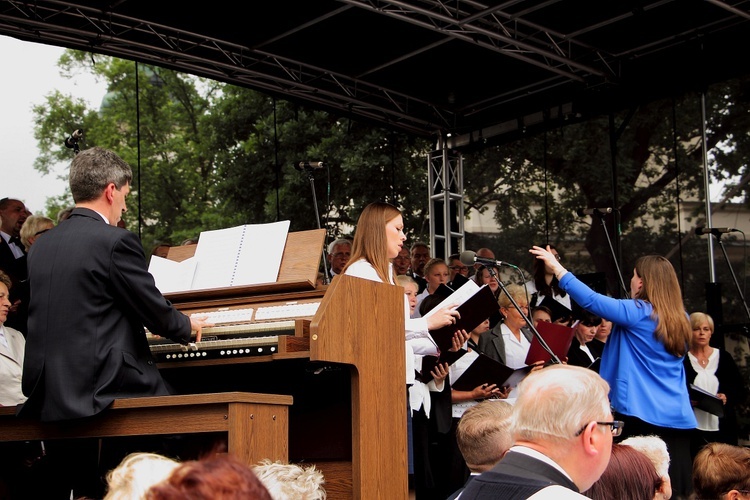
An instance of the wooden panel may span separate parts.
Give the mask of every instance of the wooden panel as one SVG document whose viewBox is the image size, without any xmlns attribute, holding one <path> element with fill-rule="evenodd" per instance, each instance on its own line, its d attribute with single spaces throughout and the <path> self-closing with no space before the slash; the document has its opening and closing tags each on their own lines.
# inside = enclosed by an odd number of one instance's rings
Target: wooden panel
<svg viewBox="0 0 750 500">
<path fill-rule="evenodd" d="M 408 499 L 404 311 L 403 290 L 399 287 L 339 274 L 334 278 L 310 326 L 310 359 L 353 364 L 352 377 L 352 469 L 353 498 L 377 498 Z"/>
</svg>

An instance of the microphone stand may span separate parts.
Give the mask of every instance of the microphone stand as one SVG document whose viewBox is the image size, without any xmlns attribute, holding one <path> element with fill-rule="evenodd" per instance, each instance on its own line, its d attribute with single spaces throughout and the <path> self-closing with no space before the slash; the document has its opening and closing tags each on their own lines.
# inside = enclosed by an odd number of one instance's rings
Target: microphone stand
<svg viewBox="0 0 750 500">
<path fill-rule="evenodd" d="M 608 243 L 615 267 L 620 281 L 620 285 L 625 293 L 625 297 L 628 297 L 630 293 L 628 289 L 625 285 L 624 281 L 618 262 L 617 256 L 613 247 L 612 241 L 610 236 L 606 225 L 604 219 L 605 214 L 601 211 L 595 209 L 595 213 L 598 215 Z"/>
<path fill-rule="evenodd" d="M 508 297 L 514 307 L 524 319 L 527 325 L 542 347 L 551 357 L 551 363 L 556 364 L 561 364 L 561 361 L 548 345 L 536 328 L 534 326 L 528 316 L 524 314 L 521 308 L 512 296 L 508 293 L 506 288 L 502 281 L 498 276 L 494 266 L 485 266 L 491 277 L 495 279 L 501 289 Z"/>
<path fill-rule="evenodd" d="M 315 210 L 316 218 L 317 225 L 318 229 L 322 229 L 318 205 L 317 204 L 317 200 L 313 173 L 313 169 L 309 167 L 305 167 L 305 172 L 307 173 L 310 183 L 312 193 L 312 197 Z M 330 276 L 328 268 L 327 261 L 326 249 L 325 244 L 322 251 L 322 258 L 324 270 L 324 278 L 323 282 L 327 285 L 330 284 Z"/>
<path fill-rule="evenodd" d="M 726 250 L 722 240 L 720 234 L 712 232 L 713 235 L 716 239 L 722 251 L 723 255 L 731 274 L 733 280 L 743 304 L 749 319 L 750 317 L 750 310 L 744 296 L 735 273 L 732 266 Z"/>
</svg>

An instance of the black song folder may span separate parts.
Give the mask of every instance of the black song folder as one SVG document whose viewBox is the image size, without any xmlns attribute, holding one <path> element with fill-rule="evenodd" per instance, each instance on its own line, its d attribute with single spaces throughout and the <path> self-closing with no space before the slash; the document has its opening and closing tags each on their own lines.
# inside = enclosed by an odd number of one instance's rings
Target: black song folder
<svg viewBox="0 0 750 500">
<path fill-rule="evenodd" d="M 691 400 L 696 402 L 696 408 L 700 409 L 717 416 L 721 418 L 724 416 L 724 406 L 722 401 L 714 395 L 690 383 L 689 388 L 689 396 Z"/>
<path fill-rule="evenodd" d="M 499 387 L 506 387 L 515 388 L 518 383 L 529 374 L 534 367 L 532 366 L 525 366 L 517 369 L 513 369 L 491 358 L 484 354 L 479 353 L 478 357 L 472 363 L 461 375 L 458 379 L 452 382 L 451 387 L 454 389 L 464 391 L 470 391 L 483 384 L 495 384 Z"/>
<path fill-rule="evenodd" d="M 455 324 L 451 324 L 429 332 L 441 352 L 446 351 L 452 347 L 452 339 L 456 331 L 463 328 L 467 333 L 470 332 L 493 314 L 499 310 L 499 305 L 491 290 L 488 286 L 483 286 L 464 302 L 457 307 L 460 317 Z M 450 301 L 450 297 L 446 300 Z"/>
</svg>

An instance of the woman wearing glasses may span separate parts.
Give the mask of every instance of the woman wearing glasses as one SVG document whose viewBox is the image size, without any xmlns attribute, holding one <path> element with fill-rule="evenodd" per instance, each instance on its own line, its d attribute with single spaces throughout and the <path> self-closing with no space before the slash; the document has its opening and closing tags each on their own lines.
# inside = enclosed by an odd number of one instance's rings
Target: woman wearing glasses
<svg viewBox="0 0 750 500">
<path fill-rule="evenodd" d="M 565 269 L 549 248 L 535 246 L 529 251 L 552 270 L 560 285 L 581 307 L 613 322 L 613 327 L 602 356 L 600 374 L 610 385 L 610 399 L 616 418 L 626 423 L 623 436 L 656 434 L 666 442 L 671 455 L 670 476 L 675 496 L 688 496 L 691 488 L 690 436 L 697 423 L 686 390 L 686 377 L 683 363 L 692 335 L 687 313 L 684 308 L 679 284 L 673 267 L 666 258 L 655 255 L 642 256 L 636 262 L 631 283 L 631 299 L 615 299 L 596 293 Z"/>
</svg>

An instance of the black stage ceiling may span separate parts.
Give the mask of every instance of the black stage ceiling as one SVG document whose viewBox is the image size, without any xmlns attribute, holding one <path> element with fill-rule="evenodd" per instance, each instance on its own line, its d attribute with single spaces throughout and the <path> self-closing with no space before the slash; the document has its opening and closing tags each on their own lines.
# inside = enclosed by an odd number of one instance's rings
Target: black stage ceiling
<svg viewBox="0 0 750 500">
<path fill-rule="evenodd" d="M 348 0 L 301 0 L 180 2 L 159 0 L 38 0 L 32 1 L 0 0 L 0 34 L 19 39 L 90 51 L 153 64 L 254 89 L 281 98 L 376 123 L 411 134 L 435 138 L 452 134 L 453 147 L 519 130 L 620 109 L 687 90 L 702 90 L 710 83 L 750 73 L 750 58 L 743 52 L 750 47 L 750 3 L 746 0 L 510 0 L 506 1 Z"/>
</svg>

